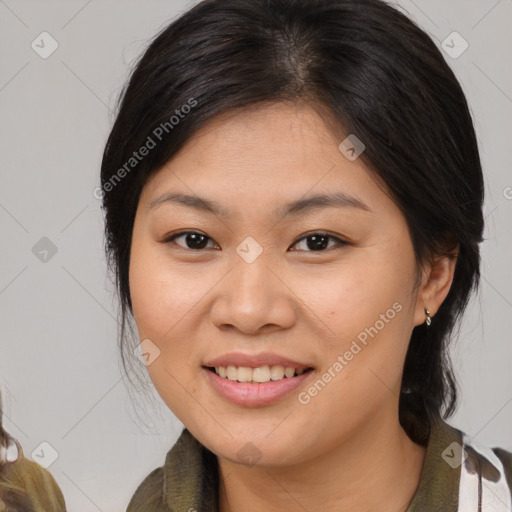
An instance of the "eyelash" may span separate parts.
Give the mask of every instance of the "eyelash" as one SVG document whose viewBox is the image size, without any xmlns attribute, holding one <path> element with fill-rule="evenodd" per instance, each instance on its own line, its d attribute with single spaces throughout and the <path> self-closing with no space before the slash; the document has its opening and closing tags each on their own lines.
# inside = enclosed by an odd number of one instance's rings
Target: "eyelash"
<svg viewBox="0 0 512 512">
<path fill-rule="evenodd" d="M 349 245 L 349 242 L 329 234 L 321 231 L 316 232 L 312 232 L 303 236 L 295 241 L 292 245 L 292 247 L 302 241 L 306 239 L 315 235 L 319 235 L 336 241 L 339 247 Z M 191 234 L 195 234 L 200 235 L 210 240 L 214 240 L 206 235 L 200 232 L 191 230 L 192 231 L 182 231 L 174 234 L 164 239 L 162 243 L 167 243 L 174 242 L 175 239 L 185 235 Z M 182 249 L 195 252 L 201 252 L 206 248 L 200 249 L 192 249 L 176 244 Z M 307 250 L 304 252 L 310 252 L 314 253 L 319 252 L 326 252 L 333 248 L 328 248 L 321 250 L 317 251 Z"/>
</svg>

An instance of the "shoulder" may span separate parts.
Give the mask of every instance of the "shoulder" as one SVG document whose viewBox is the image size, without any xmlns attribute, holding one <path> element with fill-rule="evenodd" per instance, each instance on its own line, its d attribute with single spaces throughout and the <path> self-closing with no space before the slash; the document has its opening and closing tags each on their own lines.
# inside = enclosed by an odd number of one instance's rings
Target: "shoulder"
<svg viewBox="0 0 512 512">
<path fill-rule="evenodd" d="M 464 466 L 469 473 L 478 475 L 491 486 L 507 487 L 510 494 L 512 490 L 512 452 L 499 447 L 493 447 L 484 444 L 478 443 L 471 439 L 464 433 L 462 438 L 464 445 L 466 457 Z"/>
<path fill-rule="evenodd" d="M 483 511 L 508 512 L 512 511 L 512 453 L 501 448 L 493 448 L 475 441 L 462 431 L 450 425 L 444 420 L 438 419 L 432 422 L 428 438 L 426 455 L 418 488 L 407 512 L 422 512 L 426 510 L 442 510 L 446 512 L 474 512 Z"/>
<path fill-rule="evenodd" d="M 462 437 L 464 452 L 464 458 L 461 467 L 460 486 L 459 490 L 461 502 L 470 504 L 478 500 L 484 510 L 512 510 L 512 453 L 499 447 L 494 447 L 474 441 L 463 432 Z M 476 491 L 475 481 L 478 487 L 478 491 Z"/>
</svg>

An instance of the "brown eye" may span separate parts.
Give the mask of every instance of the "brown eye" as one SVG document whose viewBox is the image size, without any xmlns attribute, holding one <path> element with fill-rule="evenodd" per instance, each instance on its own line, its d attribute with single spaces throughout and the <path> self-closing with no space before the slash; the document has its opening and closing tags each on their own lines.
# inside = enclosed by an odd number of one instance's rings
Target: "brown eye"
<svg viewBox="0 0 512 512">
<path fill-rule="evenodd" d="M 185 249 L 196 250 L 200 250 L 206 247 L 209 240 L 213 240 L 211 238 L 201 233 L 193 231 L 186 231 L 177 233 L 166 239 L 163 243 L 168 243 L 183 238 L 185 244 L 174 242 L 181 247 Z"/>
<path fill-rule="evenodd" d="M 292 249 L 293 251 L 300 250 L 308 252 L 325 252 L 332 247 L 332 241 L 335 245 L 341 246 L 346 245 L 349 243 L 337 237 L 324 233 L 319 232 L 312 233 L 301 238 L 292 245 L 292 248 L 305 240 L 305 248 L 299 249 Z M 199 251 L 208 247 L 208 242 L 213 240 L 203 233 L 192 231 L 182 231 L 171 236 L 164 240 L 164 243 L 174 242 L 179 246 L 185 249 Z M 180 239 L 184 240 L 179 243 L 175 241 Z"/>
<path fill-rule="evenodd" d="M 306 250 L 306 252 L 325 252 L 326 249 L 329 248 L 329 241 L 331 240 L 335 241 L 335 245 L 347 245 L 347 242 L 326 233 L 322 233 L 313 233 L 305 236 L 298 240 L 292 247 L 298 244 L 303 241 L 306 241 L 305 245 L 306 249 L 292 249 L 295 250 Z"/>
</svg>

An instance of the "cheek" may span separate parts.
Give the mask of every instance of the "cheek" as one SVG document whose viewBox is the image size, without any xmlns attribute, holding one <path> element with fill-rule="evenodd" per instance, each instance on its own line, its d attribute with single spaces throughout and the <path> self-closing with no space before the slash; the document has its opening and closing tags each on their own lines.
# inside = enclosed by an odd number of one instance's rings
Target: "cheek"
<svg viewBox="0 0 512 512">
<path fill-rule="evenodd" d="M 156 250 L 148 243 L 134 245 L 132 249 L 129 277 L 130 281 L 130 290 L 134 316 L 140 336 L 154 339 L 163 342 L 168 336 L 172 336 L 172 330 L 176 323 L 188 313 L 200 299 L 204 292 L 204 285 L 197 274 L 193 276 L 186 270 L 182 271 L 169 263 L 168 259 L 161 252 Z"/>
<path fill-rule="evenodd" d="M 311 309 L 315 309 L 330 329 L 330 334 L 337 337 L 357 336 L 361 332 L 378 322 L 377 328 L 382 331 L 383 321 L 387 331 L 392 324 L 399 324 L 409 313 L 413 298 L 411 292 L 413 285 L 408 259 L 401 258 L 395 262 L 391 258 L 358 256 L 354 261 L 347 262 L 331 273 L 328 278 L 307 278 L 302 289 L 303 297 L 308 297 L 307 302 Z"/>
<path fill-rule="evenodd" d="M 145 368 L 162 399 L 180 420 L 187 418 L 187 410 L 190 406 L 190 397 L 189 393 L 193 393 L 195 382 L 190 373 L 190 365 L 194 357 L 191 342 L 191 320 L 190 312 L 204 294 L 202 282 L 195 273 L 193 277 L 187 272 L 170 265 L 168 260 L 160 250 L 156 250 L 151 241 L 142 243 L 138 240 L 132 246 L 129 275 L 133 314 L 140 340 L 149 339 L 158 347 L 159 355 Z"/>
<path fill-rule="evenodd" d="M 411 332 L 411 317 L 413 313 L 412 278 L 414 263 L 414 254 L 403 251 L 400 255 L 382 251 L 369 251 L 367 255 L 358 257 L 332 275 L 322 286 L 322 293 L 310 296 L 316 305 L 310 308 L 316 310 L 329 328 L 328 334 L 324 340 L 326 371 L 338 361 L 344 368 L 330 369 L 341 378 L 334 379 L 337 383 L 331 388 L 333 400 L 340 399 L 348 402 L 375 398 L 376 386 L 381 387 L 384 394 L 388 392 L 388 387 L 394 389 L 399 382 Z M 350 387 L 350 397 L 339 391 L 343 389 Z M 338 392 L 333 390 L 338 386 Z"/>
</svg>

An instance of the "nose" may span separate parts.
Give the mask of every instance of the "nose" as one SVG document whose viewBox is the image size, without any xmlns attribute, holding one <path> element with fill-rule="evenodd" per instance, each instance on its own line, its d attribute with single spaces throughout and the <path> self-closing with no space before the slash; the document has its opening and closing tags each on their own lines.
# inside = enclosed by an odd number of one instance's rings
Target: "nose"
<svg viewBox="0 0 512 512">
<path fill-rule="evenodd" d="M 256 260 L 249 263 L 242 258 L 237 256 L 230 272 L 224 277 L 216 288 L 217 294 L 210 312 L 212 322 L 221 329 L 235 329 L 246 334 L 268 333 L 282 329 L 290 328 L 296 320 L 297 313 L 296 298 L 288 284 L 280 277 L 275 269 L 269 267 L 264 257 L 260 256 Z"/>
</svg>

